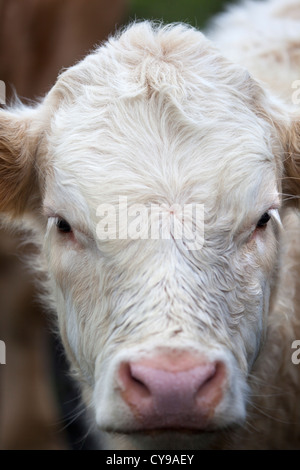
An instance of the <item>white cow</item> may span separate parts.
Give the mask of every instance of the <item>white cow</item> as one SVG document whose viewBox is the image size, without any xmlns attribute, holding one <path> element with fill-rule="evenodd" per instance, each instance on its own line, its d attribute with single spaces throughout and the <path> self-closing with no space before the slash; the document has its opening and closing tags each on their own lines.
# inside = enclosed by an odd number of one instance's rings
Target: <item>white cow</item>
<svg viewBox="0 0 300 470">
<path fill-rule="evenodd" d="M 72 369 L 82 386 L 84 400 L 93 411 L 97 425 L 108 436 L 107 447 L 164 449 L 231 448 L 294 448 L 300 445 L 300 367 L 292 362 L 292 343 L 300 337 L 299 217 L 295 208 L 300 192 L 300 142 L 299 109 L 291 105 L 297 89 L 291 86 L 300 71 L 300 2 L 271 0 L 264 3 L 249 2 L 221 18 L 211 37 L 224 49 L 222 53 L 203 34 L 186 25 L 162 26 L 144 22 L 131 25 L 73 67 L 62 73 L 48 95 L 34 108 L 18 106 L 0 112 L 0 209 L 14 217 L 27 216 L 43 238 L 43 248 L 60 332 Z M 245 68 L 245 64 L 261 83 L 256 81 Z"/>
</svg>

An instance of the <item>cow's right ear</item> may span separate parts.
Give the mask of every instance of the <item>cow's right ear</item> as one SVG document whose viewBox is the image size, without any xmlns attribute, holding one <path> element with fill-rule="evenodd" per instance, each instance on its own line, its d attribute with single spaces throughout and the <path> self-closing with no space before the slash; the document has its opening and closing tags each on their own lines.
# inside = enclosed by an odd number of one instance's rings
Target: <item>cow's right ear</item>
<svg viewBox="0 0 300 470">
<path fill-rule="evenodd" d="M 37 120 L 36 117 L 37 111 L 29 108 L 26 111 L 25 107 L 22 111 L 4 110 L 0 110 L 0 211 L 15 217 L 20 216 L 26 212 L 31 211 L 38 205 L 40 197 L 36 171 L 36 164 L 35 160 L 37 152 L 37 148 L 39 137 L 36 124 Z"/>
</svg>

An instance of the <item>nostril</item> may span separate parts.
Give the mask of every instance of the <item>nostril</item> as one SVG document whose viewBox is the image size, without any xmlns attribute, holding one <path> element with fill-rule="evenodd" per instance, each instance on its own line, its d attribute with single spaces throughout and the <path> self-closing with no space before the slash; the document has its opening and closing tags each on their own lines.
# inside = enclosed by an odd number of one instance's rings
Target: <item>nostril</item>
<svg viewBox="0 0 300 470">
<path fill-rule="evenodd" d="M 130 364 L 129 367 L 129 371 L 131 382 L 131 387 L 133 387 L 135 391 L 135 392 L 139 394 L 141 398 L 145 398 L 150 396 L 151 392 L 143 380 L 139 375 L 132 364 Z"/>
<path fill-rule="evenodd" d="M 218 365 L 214 364 L 212 369 L 211 370 L 208 375 L 202 383 L 201 382 L 200 389 L 202 389 L 207 385 L 213 380 L 216 375 L 217 371 L 217 366 Z"/>
<path fill-rule="evenodd" d="M 141 386 L 145 387 L 145 385 L 138 379 L 133 376 L 132 375 L 132 380 L 137 384 L 141 385 Z"/>
<path fill-rule="evenodd" d="M 120 368 L 119 373 L 119 377 L 121 385 L 122 383 L 122 388 L 128 392 L 133 399 L 147 398 L 147 397 L 151 396 L 151 392 L 145 383 L 143 379 L 135 369 L 134 364 L 128 363 L 123 363 Z"/>
<path fill-rule="evenodd" d="M 204 381 L 201 384 L 196 394 L 196 401 L 202 400 L 206 401 L 210 401 L 214 402 L 219 400 L 218 399 L 222 394 L 222 390 L 224 385 L 224 381 L 226 373 L 224 364 L 220 362 L 216 362 Z"/>
</svg>

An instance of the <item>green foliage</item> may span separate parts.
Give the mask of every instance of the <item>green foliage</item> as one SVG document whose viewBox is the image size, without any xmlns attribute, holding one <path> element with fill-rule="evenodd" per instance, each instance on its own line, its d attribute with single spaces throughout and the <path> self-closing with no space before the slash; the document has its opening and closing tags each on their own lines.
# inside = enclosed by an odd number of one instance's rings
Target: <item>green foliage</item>
<svg viewBox="0 0 300 470">
<path fill-rule="evenodd" d="M 223 10 L 228 1 L 224 0 L 131 0 L 131 6 L 130 15 L 131 19 L 155 19 L 162 20 L 166 23 L 179 21 L 188 23 L 197 27 L 202 28 L 210 17 Z"/>
</svg>

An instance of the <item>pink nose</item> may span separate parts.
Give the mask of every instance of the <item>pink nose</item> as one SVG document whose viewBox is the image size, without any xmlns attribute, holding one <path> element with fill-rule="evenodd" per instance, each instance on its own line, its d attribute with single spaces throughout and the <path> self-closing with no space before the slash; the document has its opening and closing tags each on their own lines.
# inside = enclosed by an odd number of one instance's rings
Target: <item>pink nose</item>
<svg viewBox="0 0 300 470">
<path fill-rule="evenodd" d="M 213 416 L 215 408 L 222 398 L 226 373 L 224 364 L 220 362 L 211 362 L 204 358 L 196 358 L 188 353 L 177 355 L 159 355 L 154 358 L 135 362 L 123 363 L 120 368 L 119 373 L 121 384 L 121 394 L 125 402 L 129 405 L 136 420 L 140 422 L 142 429 L 176 429 L 180 428 L 193 429 L 205 429 Z"/>
</svg>

